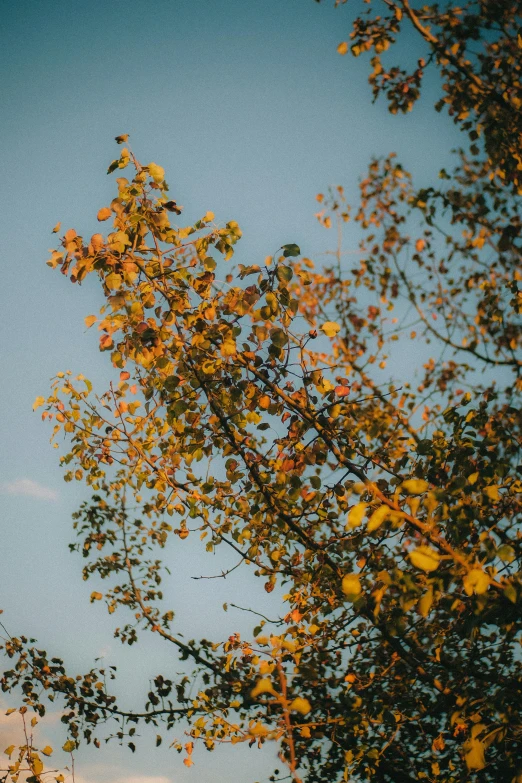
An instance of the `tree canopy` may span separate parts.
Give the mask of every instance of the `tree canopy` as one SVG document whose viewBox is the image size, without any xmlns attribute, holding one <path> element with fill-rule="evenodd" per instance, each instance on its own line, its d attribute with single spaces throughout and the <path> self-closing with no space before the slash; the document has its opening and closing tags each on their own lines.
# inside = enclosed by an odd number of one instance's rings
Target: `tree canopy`
<svg viewBox="0 0 522 783">
<path fill-rule="evenodd" d="M 158 674 L 145 704 L 132 708 L 116 699 L 102 670 L 71 674 L 55 651 L 43 652 L 28 637 L 8 639 L 3 646 L 11 661 L 2 678 L 3 691 L 22 689 L 25 710 L 44 715 L 48 699 L 61 701 L 69 751 L 83 741 L 100 744 L 110 718 L 133 750 L 135 727 L 146 722 L 171 739 L 174 725 L 188 726 L 189 737 L 176 743 L 189 767 L 200 745 L 277 742 L 290 779 L 310 783 L 322 781 L 522 781 L 521 549 L 521 325 L 520 321 L 521 65 L 520 3 L 501 0 L 413 7 L 408 0 L 360 2 L 349 39 L 338 46 L 340 54 L 372 52 L 370 82 L 375 98 L 384 93 L 392 112 L 409 111 L 419 96 L 426 68 L 438 68 L 442 90 L 437 110 L 446 110 L 464 132 L 454 172 L 441 171 L 439 183 L 419 190 L 395 157 L 372 161 L 360 185 L 360 203 L 351 209 L 340 186 L 318 196 L 320 223 L 338 229 L 338 248 L 327 263 L 317 266 L 291 241 L 262 261 L 226 270 L 242 232 L 233 220 L 224 225 L 210 212 L 187 227 L 159 164 L 141 164 L 124 135 L 116 139 L 122 150 L 108 171 L 117 174 L 115 199 L 99 210 L 100 231 L 89 238 L 67 229 L 47 264 L 80 285 L 88 275 L 98 278 L 105 304 L 84 322 L 100 331 L 99 347 L 115 371 L 109 389 L 96 391 L 85 377 L 58 372 L 49 395 L 35 400 L 56 438 L 66 432 L 65 479 L 85 482 L 88 497 L 73 518 L 77 540 L 70 548 L 84 556 L 83 578 L 102 577 L 106 588 L 90 595 L 119 620 L 114 635 L 130 646 L 146 631 L 170 643 L 194 668 L 193 675 Z M 283 612 L 275 621 L 262 618 L 250 637 L 186 642 L 161 594 L 169 563 L 161 557 L 167 544 L 182 556 L 187 536 L 199 537 L 206 552 L 232 548 L 239 568 L 250 569 Z M 394 43 L 406 35 L 420 37 L 427 49 L 413 70 L 393 65 Z M 14 782 L 25 758 L 38 782 L 44 766 L 37 750 L 25 745 L 10 772 Z M 357 256 L 343 254 L 343 225 L 355 220 L 362 238 Z"/>
</svg>

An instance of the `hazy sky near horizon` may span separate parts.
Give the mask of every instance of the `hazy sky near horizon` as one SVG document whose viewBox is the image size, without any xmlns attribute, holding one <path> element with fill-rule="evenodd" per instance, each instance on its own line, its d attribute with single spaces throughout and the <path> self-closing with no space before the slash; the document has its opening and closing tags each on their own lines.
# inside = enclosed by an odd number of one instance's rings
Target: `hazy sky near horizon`
<svg viewBox="0 0 522 783">
<path fill-rule="evenodd" d="M 371 156 L 395 152 L 420 185 L 433 179 L 459 138 L 448 117 L 435 113 L 430 86 L 411 116 L 390 117 L 383 101 L 372 106 L 366 58 L 339 57 L 335 48 L 348 35 L 351 7 L 301 0 L 160 0 L 150 3 L 127 0 L 4 0 L 2 8 L 3 43 L 0 58 L 3 77 L 0 89 L 2 268 L 2 332 L 0 390 L 3 411 L 0 486 L 2 509 L 2 618 L 12 634 L 34 635 L 53 654 L 65 656 L 71 670 L 84 671 L 102 654 L 108 663 L 122 661 L 121 690 L 133 695 L 135 682 L 176 665 L 172 651 L 158 650 L 148 638 L 134 650 L 121 650 L 111 637 L 112 625 L 101 606 L 87 602 L 92 586 L 81 581 L 79 559 L 68 555 L 71 513 L 88 494 L 83 486 L 63 483 L 56 452 L 48 445 L 50 431 L 30 409 L 36 396 L 47 392 L 50 376 L 65 368 L 102 382 L 107 358 L 98 354 L 96 333 L 85 331 L 83 317 L 98 310 L 101 300 L 95 285 L 74 286 L 44 264 L 55 239 L 50 230 L 59 221 L 85 235 L 96 230 L 95 212 L 111 200 L 115 184 L 104 172 L 117 151 L 113 136 L 128 132 L 138 158 L 164 165 L 173 198 L 185 206 L 187 222 L 213 210 L 218 221 L 237 220 L 244 233 L 234 262 L 255 263 L 287 242 L 297 242 L 306 255 L 313 258 L 333 245 L 336 239 L 315 222 L 316 193 L 341 183 L 352 196 Z M 175 783 L 179 780 L 203 783 L 251 783 L 267 779 L 276 750 L 221 749 L 215 756 L 198 751 L 194 768 L 187 770 L 177 755 L 144 742 L 135 757 L 112 746 L 101 754 L 79 751 L 76 766 L 84 783 L 126 780 L 136 783 Z M 208 583 L 189 579 L 221 568 L 189 547 L 174 574 L 168 597 L 190 633 L 220 638 L 245 625 L 244 615 L 216 611 L 224 601 L 249 603 L 249 577 L 212 584 L 212 600 L 208 599 Z M 403 56 L 416 58 L 415 40 L 403 44 Z M 349 225 L 345 243 L 356 248 L 357 232 Z M 252 590 L 252 604 L 263 609 L 267 601 Z M 10 728 L 0 721 L 1 738 Z"/>
</svg>

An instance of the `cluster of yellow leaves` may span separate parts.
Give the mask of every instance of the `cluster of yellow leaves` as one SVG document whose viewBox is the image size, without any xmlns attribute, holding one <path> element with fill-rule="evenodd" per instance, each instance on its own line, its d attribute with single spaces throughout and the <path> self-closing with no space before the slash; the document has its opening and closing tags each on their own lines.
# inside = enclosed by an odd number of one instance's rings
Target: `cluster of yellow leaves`
<svg viewBox="0 0 522 783">
<path fill-rule="evenodd" d="M 43 757 L 50 758 L 53 754 L 53 749 L 49 744 L 39 748 L 34 745 L 34 738 L 33 733 L 40 719 L 34 716 L 29 720 L 27 705 L 18 709 L 10 707 L 6 712 L 7 717 L 16 714 L 20 717 L 22 726 L 18 733 L 22 733 L 26 739 L 23 744 L 11 744 L 5 748 L 4 753 L 9 759 L 9 764 L 4 778 L 12 783 L 17 783 L 22 774 L 25 778 L 32 778 L 33 783 L 39 783 L 49 778 L 43 777 L 52 773 L 55 783 L 64 783 L 65 779 L 64 775 L 54 770 L 46 770 Z M 63 751 L 72 752 L 76 746 L 75 741 L 69 740 L 63 745 Z"/>
<path fill-rule="evenodd" d="M 104 601 L 111 615 L 119 605 L 132 611 L 132 623 L 116 631 L 123 641 L 134 643 L 138 629 L 148 628 L 173 644 L 205 671 L 211 684 L 190 701 L 191 738 L 206 744 L 277 741 L 286 755 L 294 736 L 321 746 L 330 722 L 344 744 L 356 739 L 349 764 L 373 764 L 379 753 L 369 716 L 380 697 L 378 687 L 387 688 L 400 705 L 377 716 L 386 742 L 403 719 L 419 719 L 429 735 L 430 715 L 413 716 L 411 692 L 419 692 L 418 672 L 401 653 L 403 640 L 423 662 L 422 688 L 431 688 L 435 699 L 445 690 L 439 667 L 439 606 L 446 607 L 445 623 L 462 627 L 461 615 L 507 597 L 513 606 L 518 600 L 515 547 L 474 532 L 489 529 L 491 519 L 516 493 L 509 477 L 496 476 L 494 422 L 481 410 L 464 411 L 471 399 L 464 395 L 443 414 L 427 412 L 420 439 L 414 426 L 418 397 L 407 383 L 402 391 L 390 384 L 386 395 L 368 372 L 383 363 L 382 345 L 373 350 L 395 293 L 387 291 L 365 310 L 352 309 L 354 287 L 377 288 L 364 264 L 345 286 L 336 272 L 317 272 L 294 244 L 285 245 L 262 266 L 239 266 L 238 280 L 227 274 L 225 286 L 215 279 L 216 256 L 229 259 L 242 232 L 233 220 L 221 229 L 210 211 L 192 226 L 177 228 L 170 218 L 181 210 L 166 196 L 165 170 L 153 163 L 142 167 L 124 152 L 112 169 L 136 166 L 134 179 L 118 178 L 118 197 L 98 213 L 100 222 L 113 217 L 112 233 L 93 235 L 88 244 L 71 228 L 51 262 L 77 281 L 94 272 L 101 277 L 106 303 L 99 315 L 86 316 L 85 327 L 98 326 L 101 347 L 120 375 L 106 393 L 96 398 L 84 376 L 56 375 L 51 396 L 34 401 L 55 429 L 71 435 L 72 449 L 62 457 L 66 480 L 86 481 L 97 499 L 75 518 L 87 576 L 109 577 L 103 592 L 92 591 L 91 603 Z M 186 644 L 171 631 L 175 611 L 161 611 L 161 564 L 147 553 L 172 541 L 184 549 L 199 536 L 208 553 L 227 542 L 263 582 L 268 595 L 284 580 L 291 609 L 273 633 L 254 630 L 255 642 L 246 643 L 235 634 L 222 644 Z M 410 196 L 400 168 L 390 162 L 382 173 L 377 165 L 364 189 L 375 188 L 385 204 L 393 204 L 392 180 L 405 200 Z M 335 673 L 340 662 L 330 656 L 330 649 L 352 651 L 354 669 L 341 678 L 343 708 L 336 712 L 340 694 L 323 673 L 328 666 Z M 479 463 L 479 448 L 461 434 L 471 422 L 487 445 L 491 466 Z M 365 206 L 358 220 L 371 231 L 387 218 Z M 476 769 L 482 737 L 471 736 L 466 758 L 469 769 Z M 402 240 L 393 225 L 376 254 L 397 249 Z M 466 524 L 474 547 L 454 541 L 453 529 Z M 334 194 L 339 221 L 349 214 L 340 191 Z M 385 631 L 380 659 L 367 640 Z M 431 239 L 416 241 L 416 253 L 431 254 Z M 132 523 L 126 511 L 129 503 L 138 510 Z M 183 763 L 193 764 L 191 744 Z M 340 324 L 353 323 L 353 336 Z M 509 565 L 499 578 L 499 562 Z M 301 315 L 309 322 L 301 332 Z"/>
</svg>

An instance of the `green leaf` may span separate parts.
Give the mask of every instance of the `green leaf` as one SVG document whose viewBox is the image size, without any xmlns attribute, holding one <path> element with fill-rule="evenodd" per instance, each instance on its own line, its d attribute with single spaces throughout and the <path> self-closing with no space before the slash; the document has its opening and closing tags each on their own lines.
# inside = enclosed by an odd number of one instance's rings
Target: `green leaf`
<svg viewBox="0 0 522 783">
<path fill-rule="evenodd" d="M 282 246 L 283 253 L 284 257 L 292 257 L 299 256 L 301 253 L 299 246 L 296 244 L 292 243 L 288 244 Z"/>
<path fill-rule="evenodd" d="M 504 562 L 511 563 L 515 558 L 515 551 L 513 547 L 509 545 L 505 544 L 497 548 L 497 556 Z"/>
<path fill-rule="evenodd" d="M 271 342 L 275 345 L 279 347 L 284 347 L 288 342 L 288 337 L 284 330 L 277 328 L 270 331 L 270 336 Z"/>
<path fill-rule="evenodd" d="M 278 265 L 276 271 L 276 276 L 279 281 L 287 283 L 291 280 L 293 276 L 293 272 L 291 268 L 287 266 L 283 265 Z"/>
</svg>

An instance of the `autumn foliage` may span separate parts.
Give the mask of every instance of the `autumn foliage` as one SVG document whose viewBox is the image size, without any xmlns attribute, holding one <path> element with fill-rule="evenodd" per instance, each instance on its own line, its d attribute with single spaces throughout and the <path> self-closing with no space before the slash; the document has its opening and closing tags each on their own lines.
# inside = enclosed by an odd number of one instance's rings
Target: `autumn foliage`
<svg viewBox="0 0 522 783">
<path fill-rule="evenodd" d="M 65 431 L 69 447 L 61 457 L 66 479 L 85 482 L 87 498 L 73 520 L 86 577 L 101 575 L 106 588 L 90 596 L 119 618 L 115 636 L 132 645 L 145 630 L 171 643 L 194 667 L 193 675 L 174 680 L 159 674 L 145 704 L 135 709 L 117 702 L 98 669 L 74 679 L 60 661 L 19 638 L 5 644 L 13 666 L 3 676 L 4 691 L 22 685 L 26 704 L 43 715 L 47 695 L 63 699 L 70 743 L 101 741 L 107 720 L 154 724 L 168 735 L 178 721 L 190 735 L 176 744 L 189 767 L 201 745 L 278 742 L 281 757 L 294 781 L 522 781 L 522 670 L 520 662 L 522 592 L 520 410 L 521 373 L 520 212 L 520 62 L 515 3 L 485 2 L 415 11 L 408 2 L 370 2 L 354 26 L 350 45 L 355 55 L 374 48 L 370 81 L 376 94 L 385 91 L 394 111 L 412 108 L 428 61 L 439 67 L 445 84 L 443 103 L 472 139 L 452 174 L 443 171 L 439 185 L 419 191 L 394 156 L 371 162 L 356 210 L 347 205 L 340 187 L 318 197 L 321 223 L 339 228 L 337 249 L 326 266 L 317 266 L 291 241 L 267 259 L 227 269 L 242 233 L 236 222 L 223 223 L 209 211 L 193 225 L 183 226 L 181 206 L 171 197 L 162 166 L 140 163 L 123 136 L 121 153 L 108 169 L 117 174 L 115 199 L 99 210 L 100 232 L 89 238 L 68 229 L 48 263 L 76 284 L 94 274 L 105 299 L 100 313 L 86 318 L 115 373 L 109 389 L 96 392 L 85 377 L 58 372 L 50 395 L 36 400 L 56 439 Z M 231 547 L 240 566 L 259 576 L 259 588 L 273 595 L 276 623 L 261 620 L 250 637 L 184 642 L 171 608 L 162 604 L 163 549 L 172 539 L 181 557 L 189 535 L 209 552 Z M 407 25 L 424 39 L 429 53 L 414 73 L 382 66 L 380 56 Z M 362 235 L 358 256 L 345 256 L 341 229 L 352 219 Z M 466 47 L 483 47 L 474 60 Z"/>
</svg>

